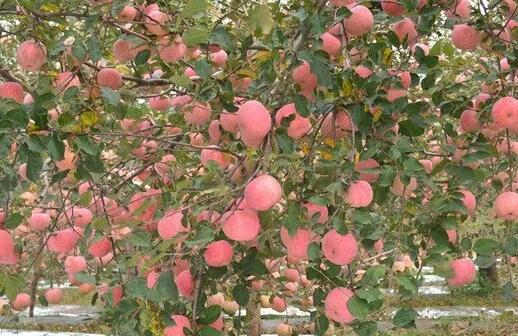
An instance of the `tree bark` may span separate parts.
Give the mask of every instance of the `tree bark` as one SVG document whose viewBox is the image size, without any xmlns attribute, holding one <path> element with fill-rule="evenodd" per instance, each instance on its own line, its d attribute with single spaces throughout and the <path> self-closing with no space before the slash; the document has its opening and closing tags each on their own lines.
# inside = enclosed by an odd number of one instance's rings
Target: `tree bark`
<svg viewBox="0 0 518 336">
<path fill-rule="evenodd" d="M 481 269 L 491 282 L 497 284 L 499 283 L 498 272 L 497 266 L 495 262 L 493 265 L 488 268 L 485 268 Z"/>
<path fill-rule="evenodd" d="M 34 267 L 34 273 L 33 278 L 31 284 L 31 301 L 29 309 L 29 317 L 34 317 L 34 309 L 35 307 L 38 288 L 38 283 L 41 276 L 40 268 L 40 264 L 38 260 Z"/>
<path fill-rule="evenodd" d="M 262 336 L 261 311 L 261 306 L 259 301 L 252 298 L 246 307 L 246 318 L 248 322 L 249 327 L 247 335 L 250 336 Z"/>
</svg>

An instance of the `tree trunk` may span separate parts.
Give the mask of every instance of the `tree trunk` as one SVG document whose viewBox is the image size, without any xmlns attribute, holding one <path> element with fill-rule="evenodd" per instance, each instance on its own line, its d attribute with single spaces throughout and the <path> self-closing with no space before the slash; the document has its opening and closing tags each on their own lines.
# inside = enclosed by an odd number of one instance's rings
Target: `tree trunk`
<svg viewBox="0 0 518 336">
<path fill-rule="evenodd" d="M 496 263 L 495 263 L 488 268 L 485 268 L 481 269 L 491 282 L 497 284 L 499 283 L 498 276 L 498 271 Z"/>
<path fill-rule="evenodd" d="M 261 311 L 261 307 L 260 302 L 251 298 L 250 302 L 246 305 L 246 318 L 248 322 L 249 327 L 247 336 L 262 336 Z"/>
<path fill-rule="evenodd" d="M 34 317 L 34 307 L 35 307 L 38 288 L 38 282 L 41 276 L 40 267 L 39 261 L 36 261 L 36 263 L 34 266 L 34 273 L 33 278 L 31 284 L 31 301 L 29 309 L 29 317 Z"/>
</svg>

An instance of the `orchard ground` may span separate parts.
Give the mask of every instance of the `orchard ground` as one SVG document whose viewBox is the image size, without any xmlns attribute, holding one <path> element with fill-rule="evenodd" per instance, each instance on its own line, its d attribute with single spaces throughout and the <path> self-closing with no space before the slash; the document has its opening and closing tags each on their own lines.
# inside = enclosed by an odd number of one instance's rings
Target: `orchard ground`
<svg viewBox="0 0 518 336">
<path fill-rule="evenodd" d="M 516 324 L 518 324 L 518 305 L 510 307 L 508 302 L 504 302 L 498 288 L 486 277 L 482 275 L 471 285 L 461 289 L 453 290 L 451 294 L 436 294 L 424 293 L 418 296 L 407 299 L 402 299 L 392 296 L 386 302 L 387 307 L 375 316 L 382 336 L 445 336 L 468 335 L 491 336 L 498 332 L 498 335 L 516 335 Z M 36 317 L 32 319 L 26 317 L 14 323 L 6 314 L 0 318 L 0 329 L 9 330 L 35 330 L 51 332 L 65 332 L 99 334 L 110 334 L 111 326 L 107 323 L 101 320 L 100 315 L 92 314 L 91 295 L 80 294 L 76 288 L 67 288 L 61 305 L 68 305 L 75 308 L 60 311 L 60 305 L 53 307 L 44 313 L 47 318 L 43 318 L 36 313 Z M 394 329 L 389 320 L 397 307 L 414 307 L 426 317 L 416 319 L 417 330 Z M 273 332 L 278 324 L 286 320 L 280 315 L 268 315 L 263 317 L 263 330 Z M 308 318 L 292 314 L 289 319 L 290 323 L 295 326 L 297 334 L 303 335 L 307 330 Z M 439 289 L 444 283 L 441 278 L 431 274 L 430 280 L 426 284 Z M 352 330 L 345 330 L 336 335 L 356 335 Z M 69 318 L 71 313 L 76 314 L 84 314 L 82 319 Z M 95 308 L 102 309 L 102 305 L 96 303 Z M 63 312 L 67 316 L 55 317 Z M 505 312 L 506 307 L 513 309 Z M 0 335 L 11 335 L 4 332 Z M 65 333 L 58 336 L 69 336 Z M 84 317 L 89 313 L 91 317 Z M 44 334 L 35 336 L 48 336 Z M 226 322 L 231 324 L 230 319 Z"/>
<path fill-rule="evenodd" d="M 478 334 L 480 323 L 450 320 L 440 324 L 422 319 L 444 316 L 495 318 L 487 332 L 515 323 L 518 273 L 518 0 L 253 0 L 2 0 L 0 4 L 0 303 L 19 314 L 6 317 L 10 323 L 61 319 L 102 321 L 103 333 L 128 336 L 258 336 L 272 332 L 280 336 L 311 332 L 319 336 L 343 335 L 353 331 L 360 336 L 369 336 L 418 327 L 440 333 Z M 77 298 L 76 288 L 93 307 L 61 305 Z"/>
</svg>

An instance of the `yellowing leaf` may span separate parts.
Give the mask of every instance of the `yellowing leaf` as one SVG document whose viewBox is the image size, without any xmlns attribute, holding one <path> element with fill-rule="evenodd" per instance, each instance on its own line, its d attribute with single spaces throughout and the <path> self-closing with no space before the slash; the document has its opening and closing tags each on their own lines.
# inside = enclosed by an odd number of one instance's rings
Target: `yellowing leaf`
<svg viewBox="0 0 518 336">
<path fill-rule="evenodd" d="M 249 69 L 241 69 L 237 71 L 236 70 L 236 74 L 242 76 L 249 77 L 255 80 L 256 78 L 256 73 L 253 71 Z"/>
<path fill-rule="evenodd" d="M 382 111 L 380 107 L 375 107 L 373 113 L 373 119 L 375 122 L 379 121 L 380 117 L 381 119 Z"/>
<path fill-rule="evenodd" d="M 310 150 L 310 146 L 306 143 L 305 142 L 302 146 L 302 150 L 305 155 L 309 154 Z"/>
<path fill-rule="evenodd" d="M 274 19 L 269 7 L 265 4 L 261 4 L 253 8 L 249 11 L 248 23 L 253 31 L 258 31 L 264 35 L 269 34 L 274 27 L 275 23 Z"/>
<path fill-rule="evenodd" d="M 383 61 L 385 65 L 391 65 L 392 63 L 392 59 L 393 53 L 391 49 L 389 48 L 385 48 L 383 52 Z"/>
<path fill-rule="evenodd" d="M 40 8 L 40 11 L 43 12 L 57 12 L 59 11 L 59 7 L 57 5 L 53 4 L 45 3 L 47 4 L 43 4 Z"/>
<path fill-rule="evenodd" d="M 82 113 L 80 117 L 80 123 L 83 128 L 88 128 L 92 126 L 96 125 L 99 120 L 99 119 L 98 115 L 94 112 L 90 111 L 85 111 L 87 112 Z"/>
<path fill-rule="evenodd" d="M 335 139 L 328 137 L 327 136 L 324 140 L 324 143 L 333 148 L 336 146 L 336 142 Z"/>
<path fill-rule="evenodd" d="M 68 131 L 72 133 L 73 134 L 77 134 L 82 132 L 82 129 L 80 125 L 76 124 L 69 127 Z"/>
<path fill-rule="evenodd" d="M 123 64 L 120 64 L 115 67 L 117 71 L 118 70 L 121 74 L 126 74 L 126 75 L 131 73 L 131 71 L 127 66 Z"/>
<path fill-rule="evenodd" d="M 272 54 L 270 51 L 264 50 L 262 51 L 258 51 L 253 58 L 261 62 L 265 62 L 271 58 Z"/>
<path fill-rule="evenodd" d="M 31 124 L 27 126 L 26 133 L 29 134 L 35 133 L 39 131 L 40 129 L 37 125 L 33 124 Z"/>
<path fill-rule="evenodd" d="M 344 80 L 342 83 L 342 92 L 341 92 L 343 97 L 345 97 L 349 96 L 353 93 L 353 89 L 352 85 L 348 80 Z"/>
<path fill-rule="evenodd" d="M 207 0 L 190 0 L 185 6 L 182 11 L 182 13 L 181 13 L 183 17 L 187 17 L 189 18 L 203 12 L 205 12 L 209 4 Z"/>
<path fill-rule="evenodd" d="M 324 151 L 323 153 L 322 151 L 322 155 L 323 159 L 327 160 L 331 160 L 333 156 L 332 157 L 332 153 L 328 151 Z"/>
</svg>

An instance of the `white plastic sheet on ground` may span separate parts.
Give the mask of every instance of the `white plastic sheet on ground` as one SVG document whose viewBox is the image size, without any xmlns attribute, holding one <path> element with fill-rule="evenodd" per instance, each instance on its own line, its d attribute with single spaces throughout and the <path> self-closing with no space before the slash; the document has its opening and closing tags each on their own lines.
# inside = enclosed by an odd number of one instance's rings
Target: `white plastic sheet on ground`
<svg viewBox="0 0 518 336">
<path fill-rule="evenodd" d="M 35 331 L 13 330 L 8 330 L 0 329 L 0 335 L 3 336 L 104 336 L 100 334 L 75 333 L 69 332 L 55 332 Z"/>
</svg>

